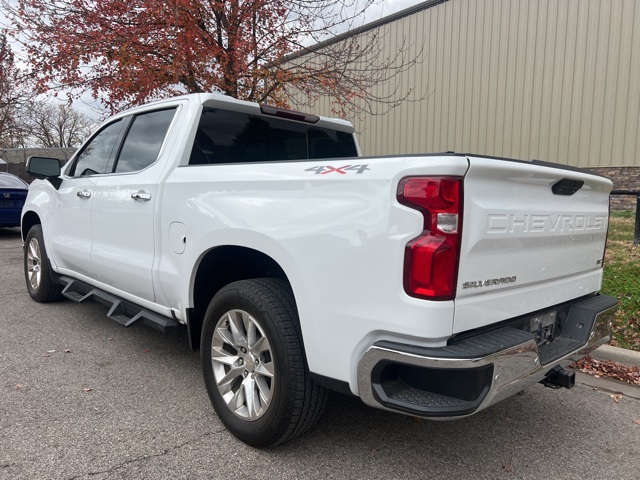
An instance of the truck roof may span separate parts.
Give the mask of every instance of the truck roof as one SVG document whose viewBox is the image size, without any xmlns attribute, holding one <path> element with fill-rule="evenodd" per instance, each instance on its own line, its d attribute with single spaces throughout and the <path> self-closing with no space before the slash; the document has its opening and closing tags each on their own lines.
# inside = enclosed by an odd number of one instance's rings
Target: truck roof
<svg viewBox="0 0 640 480">
<path fill-rule="evenodd" d="M 206 107 L 217 108 L 226 108 L 230 110 L 243 112 L 258 115 L 262 115 L 259 103 L 239 100 L 229 96 L 217 93 L 209 93 L 197 93 L 171 97 L 154 101 L 119 112 L 116 116 L 124 116 L 152 106 L 158 106 L 168 102 L 172 102 L 182 100 L 187 100 L 190 102 L 196 102 Z M 351 133 L 355 131 L 353 125 L 349 122 L 343 119 L 324 117 L 320 116 L 316 125 L 321 127 L 334 129 Z M 288 119 L 292 122 L 297 120 Z"/>
</svg>

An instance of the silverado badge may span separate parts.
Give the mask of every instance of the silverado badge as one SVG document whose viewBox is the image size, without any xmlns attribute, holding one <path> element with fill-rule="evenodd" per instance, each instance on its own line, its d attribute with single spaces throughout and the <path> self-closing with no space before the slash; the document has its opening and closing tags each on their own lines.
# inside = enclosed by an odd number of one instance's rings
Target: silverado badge
<svg viewBox="0 0 640 480">
<path fill-rule="evenodd" d="M 516 275 L 510 277 L 506 277 L 475 281 L 464 282 L 462 286 L 463 289 L 471 288 L 484 287 L 498 285 L 508 284 L 515 283 L 517 279 Z"/>
</svg>

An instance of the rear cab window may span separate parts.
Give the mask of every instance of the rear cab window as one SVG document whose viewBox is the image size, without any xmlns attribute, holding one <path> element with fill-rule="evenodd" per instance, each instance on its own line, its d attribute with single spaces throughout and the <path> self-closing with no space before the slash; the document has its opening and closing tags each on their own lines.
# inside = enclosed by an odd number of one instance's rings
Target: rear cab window
<svg viewBox="0 0 640 480">
<path fill-rule="evenodd" d="M 355 157 L 357 153 L 355 141 L 351 133 L 285 120 L 214 108 L 205 107 L 202 113 L 189 160 L 189 165 L 298 160 L 328 158 Z"/>
</svg>

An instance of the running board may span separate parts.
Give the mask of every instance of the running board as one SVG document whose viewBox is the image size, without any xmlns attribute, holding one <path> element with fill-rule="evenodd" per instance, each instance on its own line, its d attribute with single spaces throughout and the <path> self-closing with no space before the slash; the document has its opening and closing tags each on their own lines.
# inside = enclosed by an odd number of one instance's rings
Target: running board
<svg viewBox="0 0 640 480">
<path fill-rule="evenodd" d="M 78 280 L 63 276 L 58 279 L 64 287 L 62 293 L 63 296 L 77 303 L 81 302 L 88 299 L 92 299 L 110 307 L 107 316 L 126 327 L 128 327 L 138 322 L 140 322 L 164 333 L 175 333 L 180 329 L 181 325 L 178 321 L 150 311 L 102 290 L 98 289 Z"/>
</svg>

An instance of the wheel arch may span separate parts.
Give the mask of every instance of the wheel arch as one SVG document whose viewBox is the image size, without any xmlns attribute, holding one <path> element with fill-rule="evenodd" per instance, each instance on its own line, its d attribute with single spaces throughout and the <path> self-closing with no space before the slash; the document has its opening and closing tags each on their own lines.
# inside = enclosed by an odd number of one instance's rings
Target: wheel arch
<svg viewBox="0 0 640 480">
<path fill-rule="evenodd" d="M 39 216 L 36 212 L 32 211 L 28 211 L 23 214 L 21 222 L 21 234 L 23 242 L 24 242 L 29 231 L 34 225 L 39 224 L 43 224 Z"/>
<path fill-rule="evenodd" d="M 187 327 L 190 345 L 193 350 L 199 349 L 203 319 L 207 308 L 216 293 L 225 286 L 235 281 L 267 277 L 284 279 L 291 285 L 290 279 L 278 262 L 268 255 L 260 251 L 245 246 L 229 245 L 215 247 L 207 251 L 200 259 L 193 277 L 191 292 L 193 300 L 192 307 L 187 310 Z"/>
</svg>

